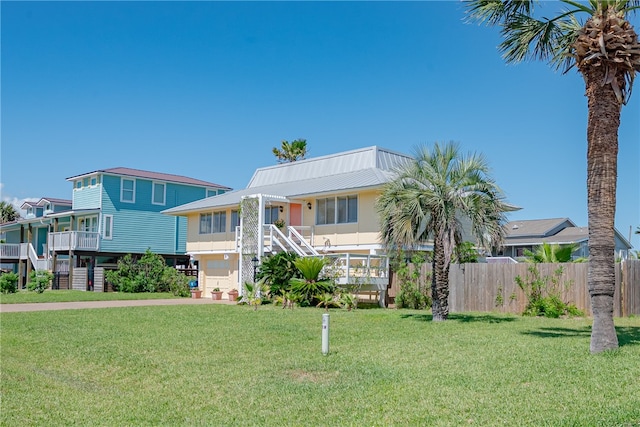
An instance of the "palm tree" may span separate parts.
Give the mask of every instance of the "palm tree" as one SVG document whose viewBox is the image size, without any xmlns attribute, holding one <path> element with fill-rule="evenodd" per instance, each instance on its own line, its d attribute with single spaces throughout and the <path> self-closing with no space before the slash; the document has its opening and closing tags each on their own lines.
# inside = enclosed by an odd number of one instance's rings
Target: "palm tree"
<svg viewBox="0 0 640 427">
<path fill-rule="evenodd" d="M 462 242 L 462 224 L 464 219 L 470 220 L 471 230 L 482 246 L 499 244 L 503 237 L 506 219 L 504 213 L 511 209 L 503 200 L 502 191 L 488 175 L 489 169 L 484 157 L 476 154 L 461 155 L 457 144 L 451 143 L 440 146 L 437 142 L 432 150 L 422 147 L 417 147 L 414 160 L 397 170 L 397 177 L 385 185 L 376 203 L 376 209 L 379 215 L 382 241 L 388 251 L 415 248 L 433 238 L 432 312 L 434 321 L 445 321 L 448 315 L 448 296 L 449 292 L 448 273 L 456 245 Z"/>
<path fill-rule="evenodd" d="M 550 244 L 546 242 L 537 247 L 535 251 L 523 250 L 526 257 L 525 261 L 532 263 L 564 263 L 571 262 L 572 260 L 571 256 L 580 246 L 574 243 L 566 245 Z"/>
<path fill-rule="evenodd" d="M 636 71 L 640 71 L 640 46 L 637 35 L 627 18 L 632 11 L 640 6 L 640 0 L 590 0 L 586 3 L 568 0 L 561 0 L 569 9 L 552 18 L 534 18 L 534 8 L 538 3 L 533 1 L 495 0 L 467 0 L 467 11 L 472 20 L 500 26 L 503 41 L 499 46 L 507 63 L 516 63 L 528 59 L 545 60 L 557 68 L 564 67 L 565 72 L 575 66 L 584 79 L 588 104 L 587 145 L 587 181 L 589 244 L 589 263 L 588 284 L 594 320 L 592 330 L 590 350 L 594 353 L 619 347 L 613 321 L 614 269 L 614 225 L 616 198 L 618 135 L 621 108 L 628 101 Z M 578 21 L 579 13 L 586 13 L 587 19 L 583 22 Z M 556 2 L 539 2 L 550 6 Z"/>
<path fill-rule="evenodd" d="M 5 201 L 0 201 L 0 223 L 5 223 L 9 222 L 14 221 L 20 218 L 20 216 L 18 212 L 13 205 Z"/>
<path fill-rule="evenodd" d="M 305 157 L 307 152 L 306 141 L 305 139 L 296 139 L 290 143 L 284 139 L 281 143 L 281 148 L 274 147 L 272 150 L 273 154 L 277 157 L 279 163 L 293 162 L 299 160 L 303 160 Z"/>
</svg>

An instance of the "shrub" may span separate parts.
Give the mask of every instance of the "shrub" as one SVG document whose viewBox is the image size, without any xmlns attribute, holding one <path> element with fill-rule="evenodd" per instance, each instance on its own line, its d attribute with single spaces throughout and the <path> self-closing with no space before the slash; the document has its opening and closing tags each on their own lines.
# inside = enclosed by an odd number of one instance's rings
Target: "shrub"
<svg viewBox="0 0 640 427">
<path fill-rule="evenodd" d="M 11 272 L 5 274 L 0 275 L 0 291 L 5 294 L 12 293 L 17 293 L 18 274 Z"/>
<path fill-rule="evenodd" d="M 297 254 L 292 252 L 280 252 L 278 254 L 264 258 L 260 266 L 260 270 L 257 275 L 257 279 L 266 284 L 269 288 L 270 294 L 274 296 L 290 290 L 289 281 L 293 278 L 302 277 L 294 262 L 299 258 Z"/>
<path fill-rule="evenodd" d="M 395 298 L 395 304 L 397 308 L 423 309 L 431 306 L 431 298 L 429 294 L 429 290 L 425 283 L 428 282 L 429 276 L 421 280 L 421 267 L 426 259 L 422 254 L 418 253 L 411 258 L 411 265 L 405 258 L 400 258 L 396 260 L 396 274 L 398 278 L 400 288 Z"/>
<path fill-rule="evenodd" d="M 39 270 L 30 272 L 29 281 L 27 285 L 27 289 L 31 291 L 35 291 L 37 293 L 43 293 L 50 285 L 51 281 L 54 277 L 53 274 L 48 271 L 44 270 Z"/>
<path fill-rule="evenodd" d="M 110 283 L 115 291 L 134 293 L 149 292 L 170 292 L 177 296 L 182 296 L 186 297 L 190 295 L 188 283 L 189 281 L 186 276 L 173 268 L 166 265 L 164 259 L 159 255 L 147 250 L 143 256 L 136 262 L 130 253 L 118 260 L 118 269 L 106 272 L 106 279 Z"/>
<path fill-rule="evenodd" d="M 185 275 L 174 268 L 166 266 L 164 270 L 162 278 L 163 286 L 160 287 L 164 289 L 166 287 L 173 295 L 183 297 L 190 297 L 189 278 Z"/>
<path fill-rule="evenodd" d="M 533 316 L 542 316 L 552 318 L 557 318 L 564 315 L 577 316 L 584 316 L 583 312 L 578 309 L 574 304 L 568 304 L 562 301 L 561 296 L 561 285 L 560 280 L 563 271 L 562 266 L 555 270 L 552 276 L 541 276 L 539 271 L 534 263 L 528 269 L 527 275 L 523 278 L 517 276 L 515 280 L 519 287 L 525 292 L 528 302 L 522 315 Z M 571 286 L 571 282 L 565 282 L 563 286 L 567 289 Z"/>
</svg>

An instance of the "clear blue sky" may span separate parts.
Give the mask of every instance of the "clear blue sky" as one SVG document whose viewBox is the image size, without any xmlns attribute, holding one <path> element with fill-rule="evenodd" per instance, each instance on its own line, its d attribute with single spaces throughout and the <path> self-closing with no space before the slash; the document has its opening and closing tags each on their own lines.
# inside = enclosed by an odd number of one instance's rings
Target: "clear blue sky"
<svg viewBox="0 0 640 427">
<path fill-rule="evenodd" d="M 270 150 L 284 139 L 307 138 L 310 157 L 373 145 L 408 153 L 417 145 L 451 140 L 459 142 L 465 151 L 480 151 L 488 157 L 495 177 L 510 202 L 524 208 L 510 215 L 511 220 L 566 217 L 586 227 L 586 129 L 587 111 L 583 80 L 574 70 L 563 76 L 544 63 L 504 64 L 496 47 L 500 40 L 497 29 L 465 24 L 460 2 L 314 2 L 2 2 L 1 187 L 3 201 L 45 197 L 71 198 L 72 187 L 64 178 L 94 170 L 120 166 L 184 175 L 243 189 L 256 168 L 277 163 Z M 619 172 L 616 226 L 625 236 L 640 223 L 640 87 L 623 111 L 619 139 Z M 633 236 L 634 247 L 640 247 L 640 240 Z M 632 21 L 639 30 L 639 18 Z"/>
</svg>

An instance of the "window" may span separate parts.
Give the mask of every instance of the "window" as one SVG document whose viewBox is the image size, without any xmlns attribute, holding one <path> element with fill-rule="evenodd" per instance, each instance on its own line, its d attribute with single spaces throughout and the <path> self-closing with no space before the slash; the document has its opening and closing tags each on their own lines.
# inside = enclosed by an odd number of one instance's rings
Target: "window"
<svg viewBox="0 0 640 427">
<path fill-rule="evenodd" d="M 207 189 L 206 192 L 206 197 L 210 197 L 215 196 L 218 194 L 217 190 L 213 189 Z"/>
<path fill-rule="evenodd" d="M 220 233 L 226 231 L 226 212 L 216 212 L 214 213 L 200 214 L 200 219 L 199 234 L 203 234 Z"/>
<path fill-rule="evenodd" d="M 356 195 L 350 195 L 333 198 L 317 199 L 316 202 L 316 224 L 320 225 L 348 223 L 357 223 L 358 199 Z"/>
<path fill-rule="evenodd" d="M 111 215 L 103 215 L 103 238 L 109 240 L 113 239 L 112 238 L 113 230 L 113 216 Z"/>
<path fill-rule="evenodd" d="M 231 232 L 235 232 L 235 227 L 240 226 L 240 220 L 239 211 L 237 210 L 232 210 L 231 213 L 230 230 Z"/>
<path fill-rule="evenodd" d="M 215 233 L 221 233 L 226 231 L 226 212 L 217 212 L 213 214 L 213 221 L 212 232 Z"/>
<path fill-rule="evenodd" d="M 209 234 L 211 233 L 212 225 L 212 215 L 213 214 L 210 213 L 206 214 L 200 214 L 199 234 Z"/>
<path fill-rule="evenodd" d="M 165 205 L 166 195 L 166 184 L 163 183 L 153 182 L 152 187 L 152 204 L 157 205 Z"/>
<path fill-rule="evenodd" d="M 121 202 L 135 203 L 135 180 L 133 179 L 121 178 Z"/>
<path fill-rule="evenodd" d="M 355 196 L 337 197 L 337 223 L 353 223 L 357 222 L 357 196 L 353 195 Z"/>
<path fill-rule="evenodd" d="M 87 177 L 83 179 L 83 187 L 87 187 L 89 184 L 89 178 Z"/>
<path fill-rule="evenodd" d="M 75 188 L 78 189 L 82 188 L 82 182 L 83 181 L 79 180 L 75 182 Z"/>
<path fill-rule="evenodd" d="M 97 185 L 97 178 L 98 177 L 94 176 L 90 178 L 90 185 L 93 186 Z"/>
<path fill-rule="evenodd" d="M 264 217 L 264 224 L 273 224 L 278 218 L 279 207 L 277 206 L 267 206 L 266 208 L 265 206 Z"/>
<path fill-rule="evenodd" d="M 335 198 L 327 198 L 323 199 L 316 199 L 316 224 L 318 225 L 335 224 Z"/>
</svg>

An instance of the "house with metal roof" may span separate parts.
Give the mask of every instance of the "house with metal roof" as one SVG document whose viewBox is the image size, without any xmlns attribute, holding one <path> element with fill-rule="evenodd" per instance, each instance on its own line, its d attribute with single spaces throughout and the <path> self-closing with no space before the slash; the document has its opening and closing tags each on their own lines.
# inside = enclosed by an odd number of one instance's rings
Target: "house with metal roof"
<svg viewBox="0 0 640 427">
<path fill-rule="evenodd" d="M 226 292 L 232 289 L 240 289 L 242 283 L 251 282 L 257 265 L 264 256 L 281 251 L 291 251 L 303 256 L 317 255 L 332 258 L 341 271 L 338 283 L 351 284 L 364 281 L 383 297 L 388 284 L 388 263 L 379 238 L 379 225 L 374 203 L 383 185 L 392 179 L 395 167 L 411 162 L 410 156 L 375 146 L 256 169 L 246 188 L 189 203 L 162 211 L 167 215 L 185 217 L 187 221 L 187 253 L 199 264 L 199 285 L 206 293 L 216 287 Z"/>
<path fill-rule="evenodd" d="M 573 253 L 574 258 L 589 257 L 588 242 L 589 235 L 587 227 L 580 227 L 568 218 L 551 218 L 544 219 L 511 221 L 505 225 L 506 233 L 504 242 L 497 255 L 516 259 L 524 256 L 524 250 L 534 251 L 536 247 L 544 243 L 564 245 L 571 244 L 578 244 L 578 249 Z M 628 256 L 628 252 L 633 247 L 616 228 L 615 233 L 615 256 L 625 260 Z"/>
<path fill-rule="evenodd" d="M 189 257 L 186 253 L 186 219 L 160 214 L 163 210 L 229 191 L 230 187 L 183 176 L 119 167 L 94 171 L 66 178 L 72 185 L 72 199 L 66 201 L 61 199 L 43 198 L 36 203 L 27 202 L 23 207 L 28 210 L 26 217 L 13 223 L 0 226 L 6 242 L 0 246 L 2 261 L 15 263 L 23 280 L 31 269 L 44 269 L 69 276 L 69 285 L 77 289 L 92 289 L 102 284 L 102 278 L 94 278 L 94 269 L 115 264 L 120 257 L 126 254 L 142 254 L 148 249 L 163 256 L 171 265 L 189 264 Z"/>
</svg>

